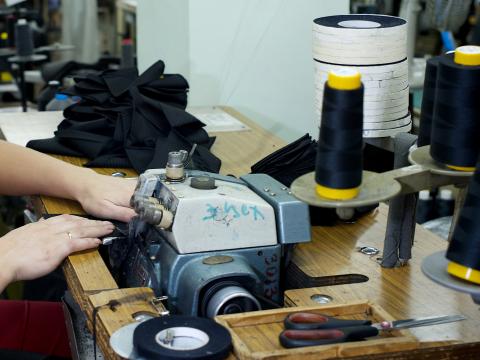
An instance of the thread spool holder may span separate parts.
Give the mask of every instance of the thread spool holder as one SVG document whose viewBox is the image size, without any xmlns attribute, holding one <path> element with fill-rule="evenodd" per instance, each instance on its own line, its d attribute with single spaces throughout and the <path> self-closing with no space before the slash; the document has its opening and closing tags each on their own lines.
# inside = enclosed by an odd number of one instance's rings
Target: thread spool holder
<svg viewBox="0 0 480 360">
<path fill-rule="evenodd" d="M 435 164 L 435 168 L 426 163 L 419 163 L 415 161 L 419 152 L 423 158 L 428 158 L 429 163 L 435 161 L 429 157 L 428 150 L 429 146 L 416 149 L 410 154 L 410 161 L 414 164 L 382 173 L 376 173 L 367 171 L 363 171 L 363 180 L 359 196 L 349 200 L 331 200 L 317 196 L 315 190 L 315 177 L 313 172 L 304 175 L 298 178 L 292 183 L 291 190 L 295 197 L 313 206 L 329 208 L 351 208 L 371 205 L 383 201 L 389 200 L 395 197 L 415 193 L 425 189 L 433 189 L 442 186 L 451 185 L 462 186 L 467 184 L 474 172 L 461 172 L 447 169 Z"/>
<path fill-rule="evenodd" d="M 384 173 L 375 173 L 364 171 L 360 194 L 355 199 L 338 201 L 321 198 L 315 193 L 315 173 L 308 173 L 298 178 L 291 184 L 291 191 L 295 197 L 313 206 L 340 209 L 348 209 L 375 204 L 381 201 L 389 200 L 389 212 L 383 254 L 390 254 L 390 259 L 383 258 L 380 266 L 388 268 L 407 265 L 411 255 L 411 250 L 416 223 L 415 222 L 416 198 L 420 190 L 437 188 L 441 186 L 454 185 L 460 189 L 457 199 L 449 237 L 451 236 L 466 196 L 468 183 L 474 172 L 461 172 L 449 169 L 435 162 L 431 157 L 428 145 L 403 154 L 397 154 L 396 137 L 390 141 L 377 141 L 376 146 L 380 144 L 390 150 L 395 149 L 395 156 L 406 157 L 412 165 L 400 167 Z M 459 286 L 459 281 L 448 275 L 445 267 L 433 267 L 437 270 L 441 268 L 444 274 L 438 274 L 432 275 L 428 270 L 432 261 L 428 256 L 429 261 L 422 265 L 422 269 L 431 279 L 455 290 L 469 292 L 475 302 L 480 301 L 480 290 L 478 286 Z M 432 259 L 445 261 L 437 256 Z M 451 279 L 451 284 L 444 279 Z M 399 228 L 403 231 L 394 231 Z M 403 236 L 398 234 L 408 234 Z"/>
<path fill-rule="evenodd" d="M 480 286 L 454 277 L 447 273 L 446 269 L 449 262 L 445 256 L 446 251 L 439 251 L 427 256 L 422 262 L 422 272 L 431 280 L 441 285 L 460 292 L 469 293 L 476 304 L 480 304 Z"/>
<path fill-rule="evenodd" d="M 42 54 L 33 54 L 28 56 L 15 56 L 8 58 L 8 62 L 14 64 L 18 65 L 18 73 L 21 97 L 22 111 L 25 112 L 27 111 L 26 86 L 25 85 L 25 65 L 29 64 L 43 61 L 47 59 L 47 56 Z"/>
</svg>

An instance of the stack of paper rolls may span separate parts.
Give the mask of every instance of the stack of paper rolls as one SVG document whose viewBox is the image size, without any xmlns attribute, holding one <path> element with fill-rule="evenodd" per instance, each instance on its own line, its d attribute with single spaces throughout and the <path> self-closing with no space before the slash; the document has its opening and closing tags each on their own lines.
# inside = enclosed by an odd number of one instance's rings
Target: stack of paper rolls
<svg viewBox="0 0 480 360">
<path fill-rule="evenodd" d="M 324 84 L 327 79 L 329 71 L 347 67 L 358 70 L 361 74 L 365 90 L 364 97 L 364 137 L 384 137 L 393 136 L 399 132 L 408 132 L 411 128 L 411 118 L 408 108 L 409 98 L 407 48 L 407 25 L 405 20 L 396 17 L 380 15 L 342 15 L 319 18 L 314 20 L 313 31 L 313 55 L 315 63 L 316 107 L 319 118 L 322 110 Z"/>
</svg>

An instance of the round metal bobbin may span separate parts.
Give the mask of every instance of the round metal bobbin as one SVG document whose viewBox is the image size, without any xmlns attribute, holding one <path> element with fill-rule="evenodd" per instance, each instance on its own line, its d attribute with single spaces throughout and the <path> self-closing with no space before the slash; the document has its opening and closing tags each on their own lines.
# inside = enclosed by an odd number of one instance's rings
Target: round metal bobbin
<svg viewBox="0 0 480 360">
<path fill-rule="evenodd" d="M 375 204 L 392 198 L 401 192 L 401 186 L 399 182 L 395 180 L 380 176 L 382 174 L 367 171 L 363 171 L 362 182 L 359 195 L 353 199 L 347 200 L 331 200 L 318 196 L 315 190 L 316 186 L 315 177 L 315 173 L 313 172 L 304 175 L 298 178 L 292 183 L 291 190 L 294 196 L 310 205 L 319 207 L 332 208 L 349 208 L 365 206 Z"/>
<path fill-rule="evenodd" d="M 416 149 L 412 151 L 409 155 L 409 162 L 414 165 L 420 165 L 429 170 L 431 173 L 446 176 L 465 177 L 473 176 L 473 172 L 457 171 L 449 168 L 442 164 L 437 162 L 431 157 L 430 152 L 430 144 Z"/>
</svg>

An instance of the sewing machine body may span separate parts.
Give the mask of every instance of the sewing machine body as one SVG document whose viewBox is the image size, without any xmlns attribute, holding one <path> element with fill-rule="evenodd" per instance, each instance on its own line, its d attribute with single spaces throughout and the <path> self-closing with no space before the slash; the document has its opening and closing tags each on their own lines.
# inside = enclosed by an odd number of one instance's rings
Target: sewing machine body
<svg viewBox="0 0 480 360">
<path fill-rule="evenodd" d="M 139 217 L 130 224 L 130 248 L 123 267 L 127 286 L 150 286 L 157 295 L 167 296 L 170 312 L 212 317 L 220 313 L 230 313 L 260 309 L 265 302 L 281 304 L 283 299 L 281 274 L 295 243 L 310 241 L 310 225 L 307 205 L 295 199 L 289 190 L 269 176 L 261 174 L 249 174 L 240 179 L 197 171 L 187 171 L 180 181 L 171 182 L 163 169 L 154 169 L 141 175 L 133 198 Z M 162 217 L 158 212 L 171 213 L 172 222 L 168 227 L 160 226 Z M 145 211 L 145 207 L 155 208 L 159 211 L 154 215 Z"/>
</svg>

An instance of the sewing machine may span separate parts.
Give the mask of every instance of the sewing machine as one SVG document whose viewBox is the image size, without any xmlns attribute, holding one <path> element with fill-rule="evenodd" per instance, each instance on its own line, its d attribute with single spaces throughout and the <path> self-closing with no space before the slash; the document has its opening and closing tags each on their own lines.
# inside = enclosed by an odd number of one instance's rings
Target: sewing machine
<svg viewBox="0 0 480 360">
<path fill-rule="evenodd" d="M 311 240 L 308 206 L 294 198 L 286 187 L 269 176 L 262 174 L 250 174 L 237 178 L 198 171 L 183 169 L 188 154 L 181 151 L 170 153 L 166 169 L 151 169 L 140 175 L 131 203 L 138 215 L 130 224 L 128 242 L 115 242 L 110 249 L 110 260 L 113 264 L 121 262 L 124 282 L 127 287 L 147 286 L 152 288 L 157 296 L 167 296 L 167 306 L 171 312 L 212 318 L 216 315 L 258 310 L 262 308 L 281 305 L 283 300 L 282 276 L 295 244 Z"/>
</svg>

